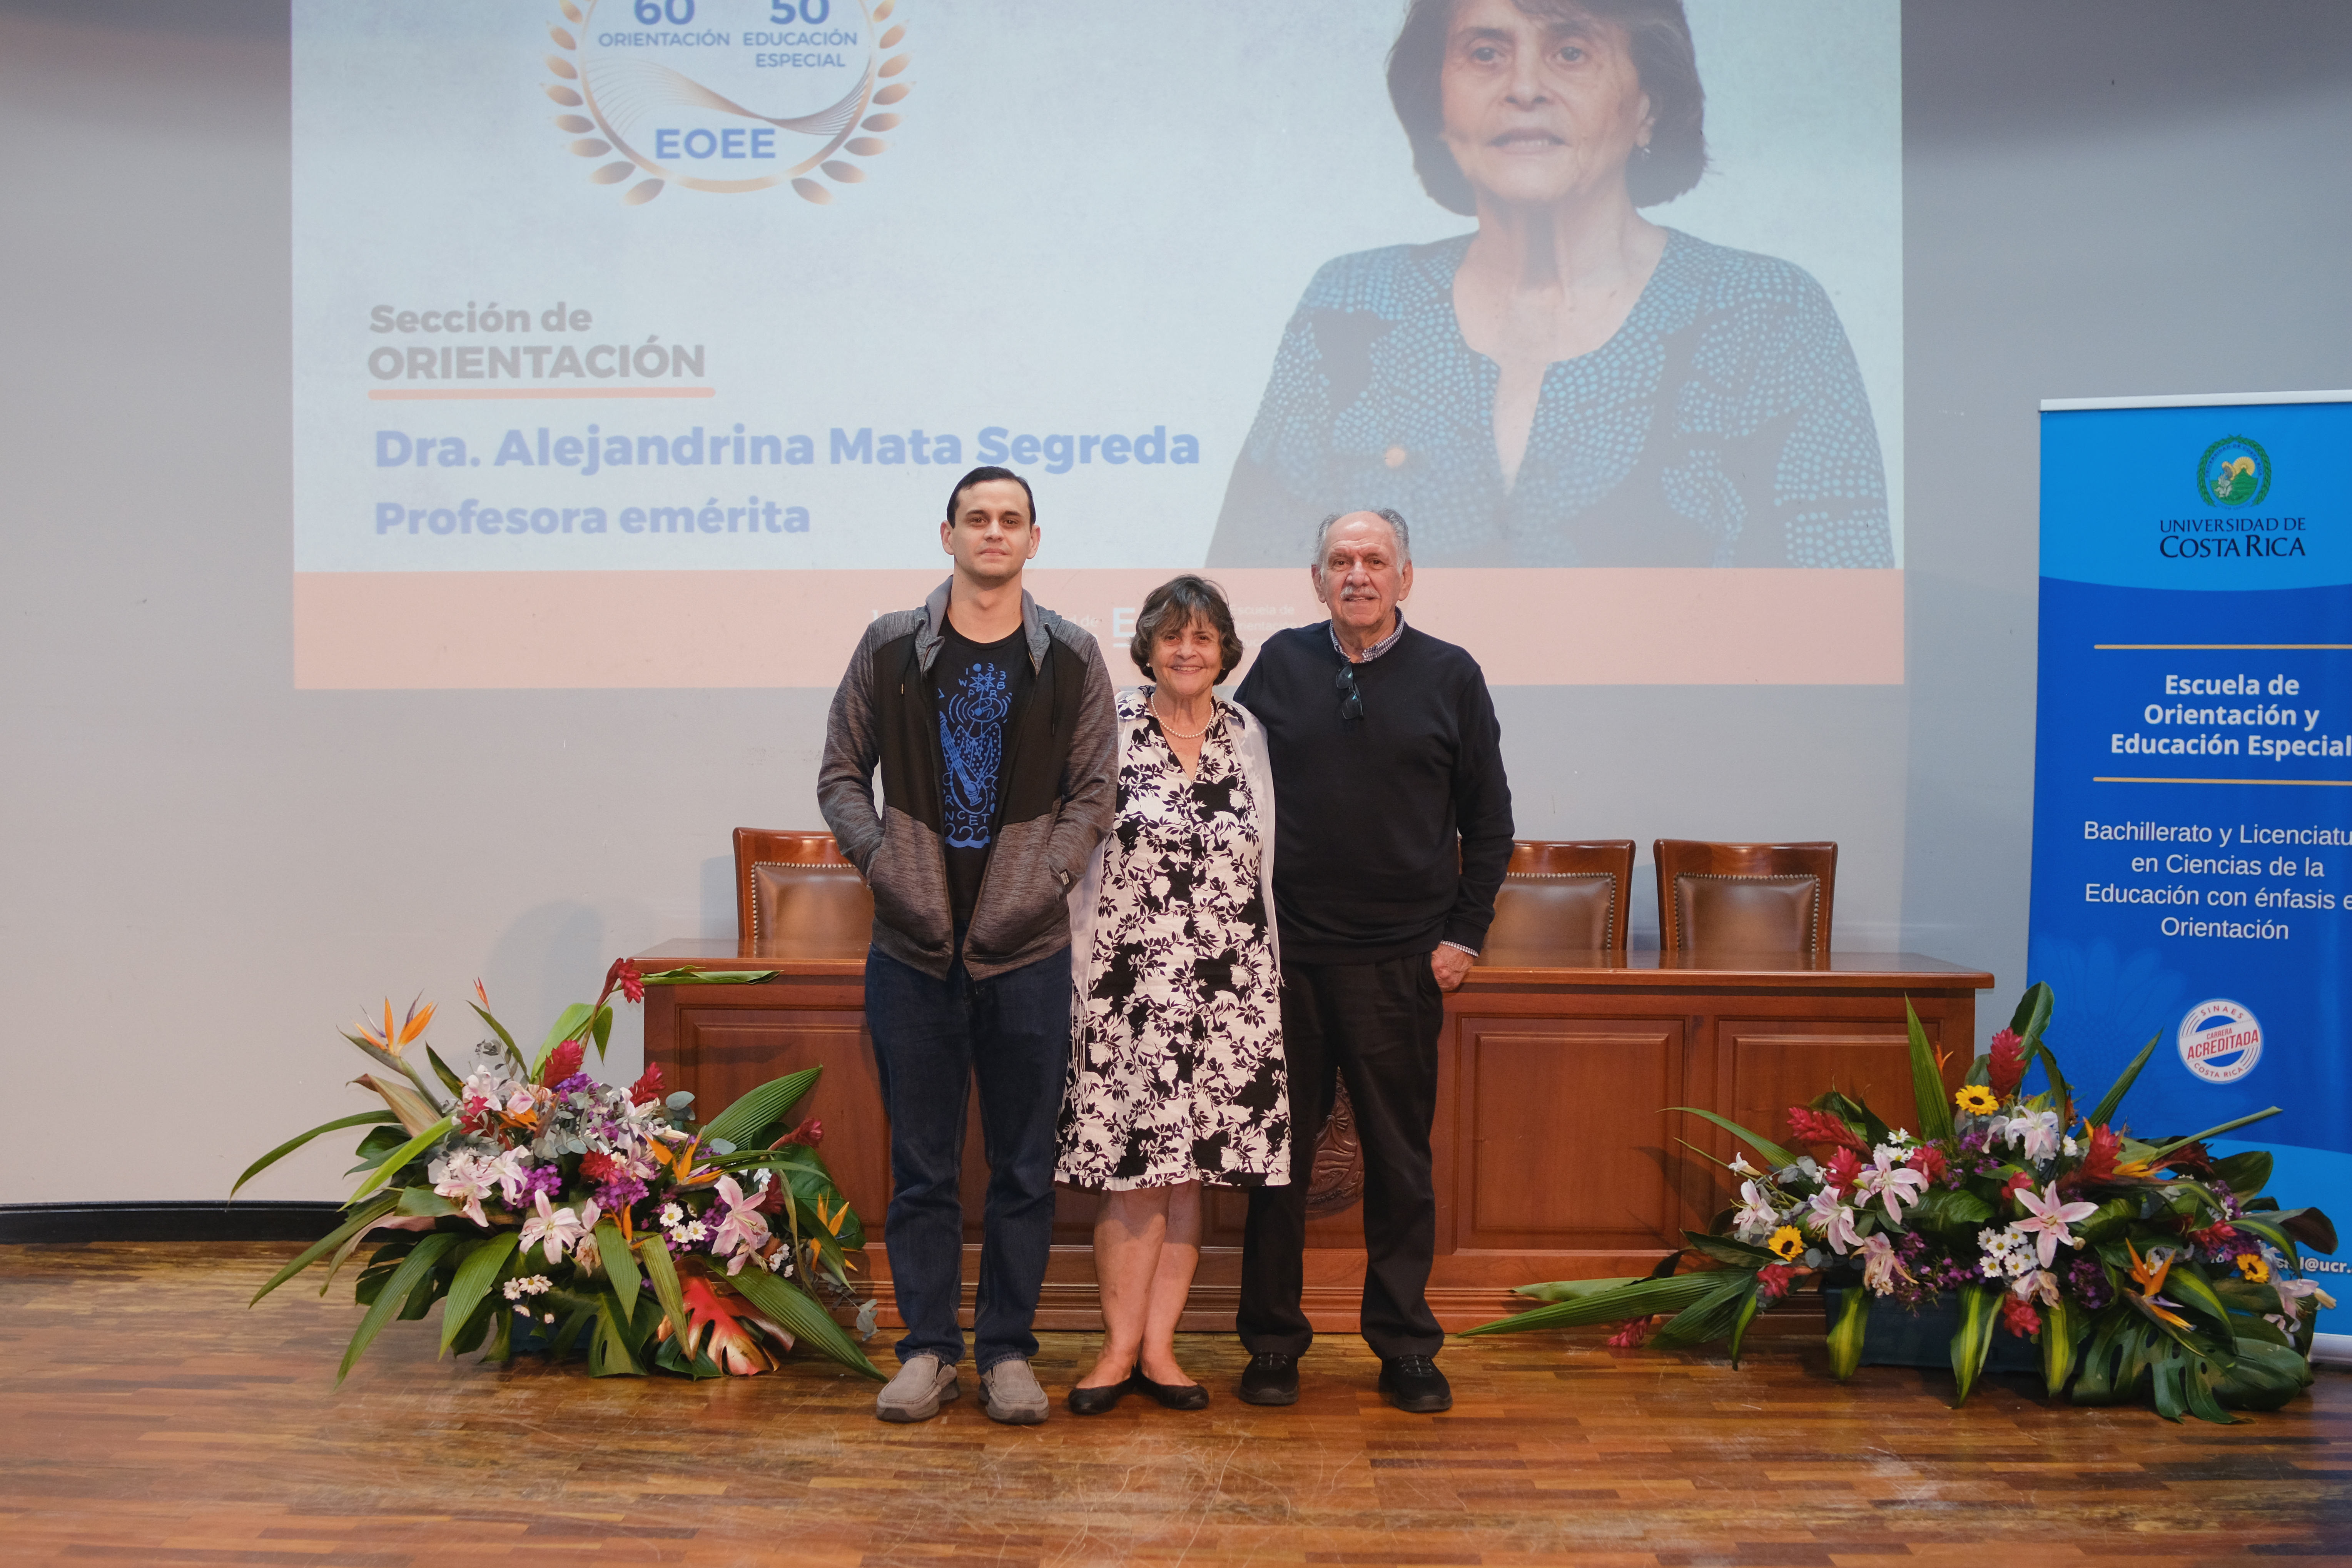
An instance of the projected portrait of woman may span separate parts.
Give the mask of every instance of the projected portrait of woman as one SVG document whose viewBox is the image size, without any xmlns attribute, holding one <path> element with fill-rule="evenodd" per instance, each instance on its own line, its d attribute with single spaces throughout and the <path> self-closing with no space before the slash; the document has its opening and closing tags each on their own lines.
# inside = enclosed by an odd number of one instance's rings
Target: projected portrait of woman
<svg viewBox="0 0 2352 1568">
<path fill-rule="evenodd" d="M 1337 510 L 1391 507 L 1412 518 L 1420 565 L 1885 567 L 1894 565 L 1880 443 L 1845 330 L 1821 285 L 1790 261 L 1723 247 L 1648 221 L 1641 212 L 1690 190 L 1705 173 L 1704 96 L 1681 0 L 1414 0 L 1389 58 L 1388 86 L 1425 190 L 1443 206 L 1478 220 L 1469 236 L 1340 256 L 1319 269 L 1288 324 L 1255 422 L 1234 470 L 1208 559 L 1217 565 L 1296 565 L 1318 519 Z"/>
</svg>

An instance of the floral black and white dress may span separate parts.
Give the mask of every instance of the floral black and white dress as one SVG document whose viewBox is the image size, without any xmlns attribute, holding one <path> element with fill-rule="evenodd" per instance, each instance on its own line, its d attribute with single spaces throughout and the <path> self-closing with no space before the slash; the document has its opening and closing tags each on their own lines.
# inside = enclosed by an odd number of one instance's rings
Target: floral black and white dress
<svg viewBox="0 0 2352 1568">
<path fill-rule="evenodd" d="M 1268 891 L 1274 839 L 1271 784 L 1262 735 L 1247 710 L 1221 700 L 1203 740 L 1196 774 L 1188 780 L 1149 707 L 1150 687 L 1119 695 L 1116 819 L 1074 912 L 1074 1051 L 1059 1125 L 1058 1179 L 1089 1189 L 1124 1190 L 1201 1181 L 1227 1185 L 1282 1184 L 1289 1180 L 1291 1139 L 1279 1010 L 1279 971 Z"/>
</svg>

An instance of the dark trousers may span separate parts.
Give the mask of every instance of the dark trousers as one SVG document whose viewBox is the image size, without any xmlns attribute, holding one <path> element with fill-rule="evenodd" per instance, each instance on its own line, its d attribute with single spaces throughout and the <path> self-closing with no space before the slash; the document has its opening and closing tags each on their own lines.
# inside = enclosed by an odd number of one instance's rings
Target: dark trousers
<svg viewBox="0 0 2352 1568">
<path fill-rule="evenodd" d="M 958 1322 L 963 1238 L 959 1184 L 971 1088 L 977 1079 L 989 1178 L 974 1327 L 975 1360 L 982 1372 L 1007 1359 L 1034 1357 L 1038 1346 L 1031 1329 L 1050 1253 L 1057 1119 L 1071 1041 L 1070 960 L 1067 951 L 983 981 L 971 981 L 960 957 L 944 980 L 934 979 L 873 949 L 866 964 L 866 1005 L 890 1131 L 893 1190 L 884 1232 L 898 1308 L 908 1330 L 895 1348 L 900 1359 L 929 1352 L 953 1365 L 963 1357 L 964 1341 Z"/>
<path fill-rule="evenodd" d="M 1438 1038 L 1443 1022 L 1443 996 L 1425 952 L 1363 965 L 1285 963 L 1282 1012 L 1294 1145 L 1290 1184 L 1250 1188 L 1237 1331 L 1249 1352 L 1304 1354 L 1314 1337 L 1301 1303 L 1307 1196 L 1316 1139 L 1333 1105 L 1335 1076 L 1343 1074 L 1361 1139 L 1365 1168 L 1362 1221 L 1368 1257 L 1360 1318 L 1362 1336 L 1379 1356 L 1434 1355 L 1444 1337 L 1424 1298 L 1437 1228 L 1429 1140 L 1436 1099 Z"/>
</svg>

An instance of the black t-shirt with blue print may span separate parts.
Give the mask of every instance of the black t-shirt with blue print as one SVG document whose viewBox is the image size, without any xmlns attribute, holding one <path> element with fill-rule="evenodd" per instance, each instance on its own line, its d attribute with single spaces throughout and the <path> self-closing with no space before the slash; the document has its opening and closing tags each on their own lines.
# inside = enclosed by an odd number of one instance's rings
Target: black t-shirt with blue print
<svg viewBox="0 0 2352 1568">
<path fill-rule="evenodd" d="M 970 923 L 1001 815 L 999 786 L 1010 716 L 1024 703 L 1035 681 L 1023 629 L 991 644 L 973 643 L 949 623 L 932 670 L 939 725 L 945 862 L 955 926 L 959 936 Z"/>
</svg>

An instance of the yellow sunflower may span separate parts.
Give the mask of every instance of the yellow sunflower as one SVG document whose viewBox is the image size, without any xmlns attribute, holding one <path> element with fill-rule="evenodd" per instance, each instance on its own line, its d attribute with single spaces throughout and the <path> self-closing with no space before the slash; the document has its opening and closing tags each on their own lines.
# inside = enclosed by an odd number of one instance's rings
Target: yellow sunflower
<svg viewBox="0 0 2352 1568">
<path fill-rule="evenodd" d="M 2271 1272 L 2269 1265 L 2262 1257 L 2252 1254 L 2241 1254 L 2236 1260 L 2237 1267 L 2242 1278 L 2252 1282 L 2261 1283 L 2268 1282 Z"/>
<path fill-rule="evenodd" d="M 1972 1114 L 1989 1114 L 1997 1110 L 2000 1102 L 1990 1089 L 1980 1085 L 1968 1085 L 1955 1092 L 1954 1102 L 1958 1110 Z"/>
<path fill-rule="evenodd" d="M 1767 1243 L 1769 1249 L 1785 1261 L 1792 1261 L 1803 1253 L 1806 1246 L 1801 1233 L 1795 1226 L 1782 1226 L 1772 1233 Z"/>
</svg>

